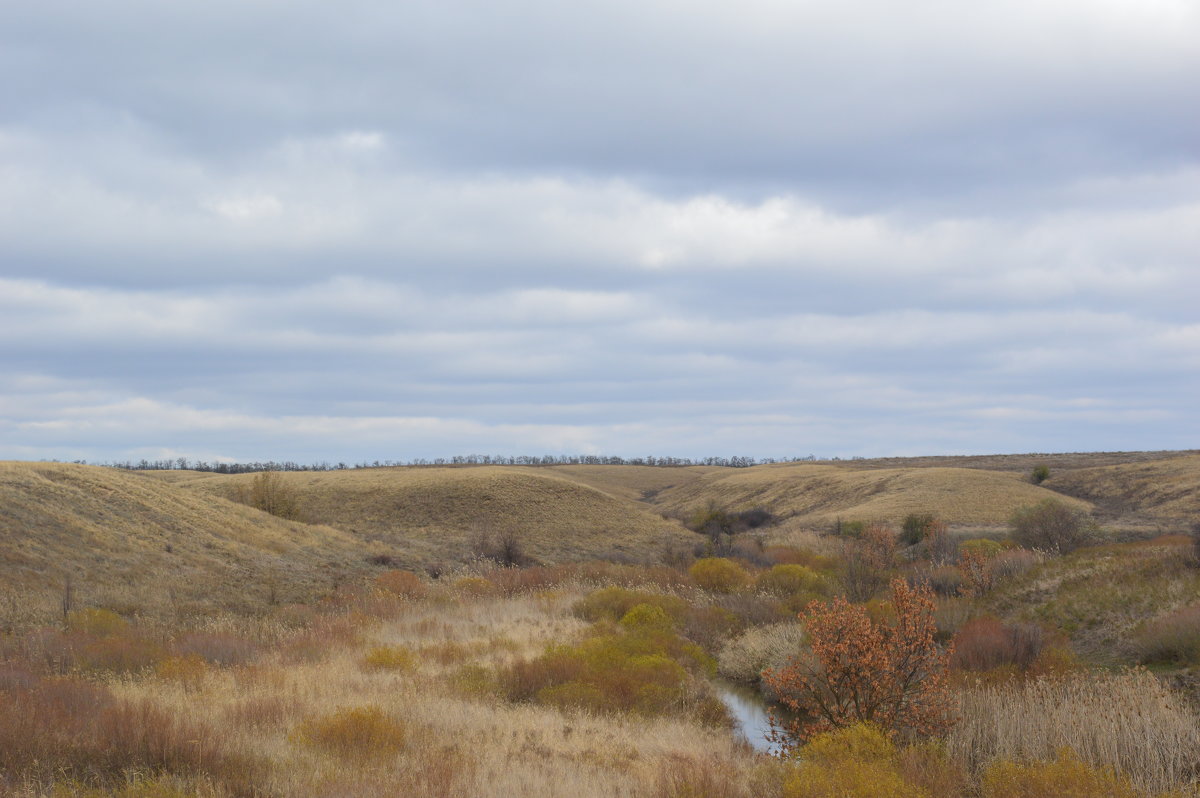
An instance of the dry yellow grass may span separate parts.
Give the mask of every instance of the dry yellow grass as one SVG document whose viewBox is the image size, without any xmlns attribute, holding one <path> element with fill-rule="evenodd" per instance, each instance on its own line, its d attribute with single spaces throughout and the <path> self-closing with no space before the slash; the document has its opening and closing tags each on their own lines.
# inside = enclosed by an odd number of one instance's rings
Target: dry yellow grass
<svg viewBox="0 0 1200 798">
<path fill-rule="evenodd" d="M 691 545 L 695 538 L 675 521 L 667 521 L 644 505 L 554 474 L 549 469 L 510 467 L 476 467 L 472 468 L 389 468 L 325 472 L 294 472 L 281 475 L 284 484 L 296 492 L 300 515 L 308 520 L 328 524 L 387 550 L 401 564 L 410 568 L 433 561 L 459 562 L 471 558 L 473 541 L 480 536 L 514 532 L 526 554 L 548 563 L 615 557 L 639 560 L 659 560 L 667 549 Z M 183 480 L 179 485 L 203 494 L 232 497 L 240 486 L 249 484 L 252 474 Z"/>
<path fill-rule="evenodd" d="M 132 473 L 105 468 L 68 464 L 3 462 L 0 471 L 0 592 L 20 596 L 20 605 L 45 613 L 58 601 L 70 573 L 78 603 L 187 612 L 208 608 L 247 609 L 264 606 L 273 598 L 278 602 L 306 601 L 329 590 L 336 580 L 350 577 L 365 567 L 363 546 L 336 529 L 287 522 L 225 500 L 188 491 Z"/>
<path fill-rule="evenodd" d="M 1094 467 L 1055 473 L 1044 483 L 1046 487 L 1092 501 L 1113 517 L 1138 517 L 1161 521 L 1185 522 L 1200 517 L 1200 454 L 1160 460 Z"/>
<path fill-rule="evenodd" d="M 712 501 L 723 507 L 739 510 L 761 505 L 782 516 L 790 516 L 788 527 L 825 528 L 839 517 L 848 520 L 877 520 L 897 522 L 910 513 L 931 513 L 949 523 L 965 525 L 1004 525 L 1014 510 L 1052 496 L 1083 509 L 1090 509 L 1089 503 L 1056 494 L 1048 489 L 1032 485 L 1021 473 L 962 468 L 865 468 L 855 465 L 788 464 L 714 472 L 681 487 L 663 491 L 659 498 L 665 507 L 677 512 L 686 512 Z"/>
<path fill-rule="evenodd" d="M 243 669 L 210 670 L 198 684 L 158 679 L 113 680 L 110 688 L 125 698 L 150 701 L 180 718 L 220 730 L 228 745 L 267 764 L 256 786 L 262 794 L 285 796 L 383 795 L 548 798 L 552 796 L 654 796 L 663 766 L 677 762 L 720 763 L 744 781 L 759 764 L 754 755 L 726 729 L 706 727 L 684 720 L 587 714 L 464 695 L 448 676 L 464 664 L 493 668 L 519 654 L 535 654 L 548 644 L 568 639 L 584 626 L 566 611 L 579 594 L 549 594 L 540 596 L 498 599 L 457 599 L 415 604 L 395 618 L 362 627 L 359 640 L 330 647 L 321 659 L 297 664 L 280 658 Z M 352 717 L 375 713 L 404 730 L 404 744 L 370 761 L 305 744 L 301 732 L 315 720 Z M 363 653 L 380 644 L 402 644 L 415 652 L 413 667 L 398 671 L 364 667 Z M 454 646 L 455 657 L 440 657 L 438 648 Z"/>
<path fill-rule="evenodd" d="M 707 466 L 675 467 L 628 466 L 601 466 L 579 465 L 575 466 L 556 466 L 545 468 L 547 472 L 603 491 L 619 498 L 637 501 L 648 499 L 665 490 L 690 484 L 707 475 L 728 471 L 723 468 Z"/>
</svg>

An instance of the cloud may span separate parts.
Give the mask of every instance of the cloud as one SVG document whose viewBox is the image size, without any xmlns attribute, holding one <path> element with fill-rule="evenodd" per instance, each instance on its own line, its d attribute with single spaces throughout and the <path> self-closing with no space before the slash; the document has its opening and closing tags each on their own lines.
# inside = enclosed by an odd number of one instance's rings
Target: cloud
<svg viewBox="0 0 1200 798">
<path fill-rule="evenodd" d="M 30 4 L 12 10 L 0 35 L 0 67 L 30 77 L 0 90 L 0 456 L 127 457 L 166 451 L 227 458 L 368 459 L 481 451 L 581 450 L 627 453 L 863 454 L 1188 446 L 1200 431 L 1187 402 L 1199 390 L 1195 297 L 1200 295 L 1200 168 L 1194 146 L 1200 116 L 1190 99 L 1200 59 L 1200 11 L 1183 0 L 896 4 L 879 0 L 802 4 L 754 0 L 735 9 L 653 1 L 384 4 L 213 0 L 179 7 L 120 0 L 101 6 Z"/>
</svg>

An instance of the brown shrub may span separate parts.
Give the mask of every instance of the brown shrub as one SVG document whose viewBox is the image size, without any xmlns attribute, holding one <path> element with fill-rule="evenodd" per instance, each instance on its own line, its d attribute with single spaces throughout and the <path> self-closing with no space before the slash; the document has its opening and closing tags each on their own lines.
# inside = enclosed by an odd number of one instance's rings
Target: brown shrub
<svg viewBox="0 0 1200 798">
<path fill-rule="evenodd" d="M 42 681 L 31 690 L 9 694 L 7 701 L 0 702 L 0 771 L 23 779 L 74 778 L 90 784 L 109 785 L 122 784 L 128 771 L 149 771 L 193 775 L 204 773 L 236 791 L 248 790 L 255 781 L 256 764 L 245 756 L 232 752 L 213 729 L 172 715 L 149 701 L 117 700 L 107 689 L 74 679 L 51 679 Z"/>
<path fill-rule="evenodd" d="M 1183 664 L 1200 662 L 1200 604 L 1192 604 L 1146 622 L 1136 632 L 1133 638 L 1141 663 L 1176 663 Z"/>
<path fill-rule="evenodd" d="M 1022 623 L 1008 625 L 991 616 L 983 616 L 969 621 L 960 628 L 954 639 L 954 651 L 950 663 L 959 670 L 986 671 L 1006 666 L 1013 666 L 1025 671 L 1034 664 L 1043 649 L 1045 641 L 1041 628 L 1034 624 Z"/>
<path fill-rule="evenodd" d="M 427 594 L 427 587 L 418 575 L 410 571 L 400 570 L 389 570 L 375 577 L 375 584 L 377 588 L 387 593 L 407 599 L 421 599 Z"/>
<path fill-rule="evenodd" d="M 256 661 L 261 653 L 261 647 L 256 642 L 232 633 L 217 633 L 195 632 L 186 635 L 174 644 L 173 650 L 181 656 L 196 656 L 210 664 L 222 667 L 239 666 Z"/>
</svg>

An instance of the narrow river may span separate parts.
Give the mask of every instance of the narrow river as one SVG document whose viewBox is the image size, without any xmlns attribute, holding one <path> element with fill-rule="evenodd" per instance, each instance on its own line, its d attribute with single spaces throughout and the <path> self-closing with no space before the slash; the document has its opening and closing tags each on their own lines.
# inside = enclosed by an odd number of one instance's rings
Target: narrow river
<svg viewBox="0 0 1200 798">
<path fill-rule="evenodd" d="M 768 739 L 769 727 L 769 708 L 759 693 L 752 687 L 721 679 L 714 679 L 712 683 L 720 699 L 724 702 L 735 721 L 734 734 L 747 741 L 757 752 L 775 754 L 779 747 Z"/>
</svg>

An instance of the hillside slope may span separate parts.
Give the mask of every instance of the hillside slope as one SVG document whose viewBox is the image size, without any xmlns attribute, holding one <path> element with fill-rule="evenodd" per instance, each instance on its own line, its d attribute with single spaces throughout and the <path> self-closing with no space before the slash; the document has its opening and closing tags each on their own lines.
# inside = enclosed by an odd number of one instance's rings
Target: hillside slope
<svg viewBox="0 0 1200 798">
<path fill-rule="evenodd" d="M 107 606 L 154 606 L 169 611 L 193 612 L 216 608 L 249 609 L 274 601 L 304 601 L 329 590 L 333 583 L 365 569 L 362 545 L 336 529 L 288 522 L 220 498 L 178 488 L 165 482 L 114 469 L 70 464 L 0 462 L 0 588 L 34 606 L 49 607 L 59 600 L 69 574 L 79 601 Z"/>
<path fill-rule="evenodd" d="M 657 561 L 667 548 L 693 545 L 694 537 L 675 522 L 666 520 L 643 504 L 556 475 L 544 469 L 514 467 L 400 468 L 284 473 L 280 478 L 296 495 L 300 512 L 306 520 L 338 527 L 358 539 L 384 549 L 400 564 L 410 568 L 433 561 L 460 562 L 472 558 L 477 539 L 512 532 L 527 555 L 547 563 L 604 557 Z M 232 497 L 255 477 L 251 474 L 216 477 L 205 476 L 179 485 L 203 494 Z"/>
<path fill-rule="evenodd" d="M 1022 474 L 962 468 L 868 468 L 813 464 L 784 464 L 713 473 L 680 487 L 663 491 L 657 498 L 663 507 L 682 514 L 711 502 L 737 511 L 761 505 L 780 516 L 790 517 L 789 525 L 823 529 L 840 517 L 846 520 L 877 520 L 897 522 L 910 513 L 931 513 L 951 524 L 987 526 L 1004 525 L 1015 509 L 1053 496 L 1082 509 L 1091 509 L 1086 501 L 1062 496 L 1042 487 L 1032 485 Z"/>
<path fill-rule="evenodd" d="M 1200 520 L 1200 455 L 1189 455 L 1148 462 L 1138 462 L 1072 470 L 1052 475 L 1044 484 L 1049 488 L 1095 503 L 1107 517 L 1119 519 L 1132 517 L 1164 522 L 1173 522 L 1183 527 Z"/>
</svg>

